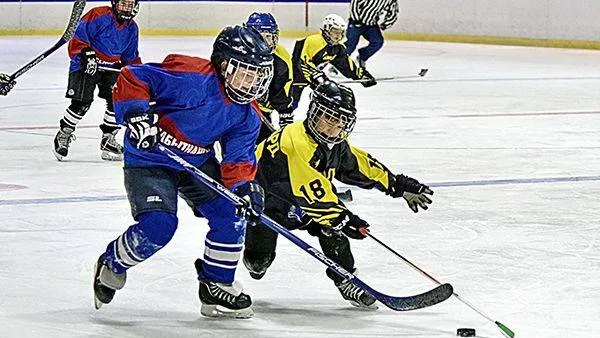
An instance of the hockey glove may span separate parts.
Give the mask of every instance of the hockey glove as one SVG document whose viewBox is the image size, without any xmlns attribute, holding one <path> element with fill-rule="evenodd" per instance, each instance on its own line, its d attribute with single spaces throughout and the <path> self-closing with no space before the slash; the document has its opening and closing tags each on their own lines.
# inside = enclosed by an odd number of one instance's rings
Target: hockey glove
<svg viewBox="0 0 600 338">
<path fill-rule="evenodd" d="M 0 73 L 0 95 L 5 96 L 11 91 L 16 83 L 8 74 Z"/>
<path fill-rule="evenodd" d="M 294 121 L 294 113 L 293 108 L 289 107 L 279 112 L 279 124 L 280 128 L 282 128 L 289 124 L 293 123 Z"/>
<path fill-rule="evenodd" d="M 86 47 L 81 50 L 80 54 L 81 66 L 85 74 L 87 74 L 91 76 L 95 75 L 98 69 L 98 60 L 95 52 L 91 47 Z"/>
<path fill-rule="evenodd" d="M 376 79 L 364 68 L 362 70 L 362 75 L 360 79 L 361 80 L 361 84 L 366 88 L 376 85 L 377 83 Z"/>
<path fill-rule="evenodd" d="M 309 79 L 311 88 L 314 89 L 320 84 L 329 81 L 329 79 L 322 70 L 314 70 L 310 75 Z"/>
<path fill-rule="evenodd" d="M 432 196 L 433 192 L 427 185 L 419 183 L 416 179 L 403 175 L 392 176 L 392 181 L 388 190 L 387 194 L 395 198 L 402 197 L 405 199 L 409 207 L 413 212 L 417 213 L 420 207 L 424 210 L 428 210 L 428 204 L 432 204 L 432 200 L 427 195 Z"/>
<path fill-rule="evenodd" d="M 260 223 L 260 216 L 264 209 L 264 190 L 258 183 L 251 181 L 247 181 L 233 187 L 232 190 L 235 194 L 243 198 L 246 202 L 246 206 L 241 210 L 244 218 L 246 218 L 248 225 L 254 226 Z"/>
<path fill-rule="evenodd" d="M 355 239 L 364 239 L 368 230 L 369 224 L 365 221 L 360 218 L 349 211 L 345 209 L 336 219 L 332 220 L 331 225 L 332 230 L 336 231 L 340 231 L 350 238 Z"/>
<path fill-rule="evenodd" d="M 133 114 L 128 117 L 126 121 L 130 132 L 129 137 L 133 140 L 136 147 L 141 150 L 148 150 L 154 147 L 158 141 L 158 122 L 159 116 L 151 110 L 143 113 Z"/>
</svg>

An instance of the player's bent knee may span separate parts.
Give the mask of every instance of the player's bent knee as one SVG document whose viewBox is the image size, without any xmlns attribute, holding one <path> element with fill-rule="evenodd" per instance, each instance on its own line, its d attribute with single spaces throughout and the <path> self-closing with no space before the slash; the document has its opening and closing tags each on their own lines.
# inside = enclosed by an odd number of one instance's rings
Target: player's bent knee
<svg viewBox="0 0 600 338">
<path fill-rule="evenodd" d="M 178 218 L 173 214 L 161 211 L 153 211 L 141 214 L 138 218 L 139 220 L 139 225 L 147 240 L 158 246 L 164 246 L 171 240 L 177 228 L 178 222 Z"/>
</svg>

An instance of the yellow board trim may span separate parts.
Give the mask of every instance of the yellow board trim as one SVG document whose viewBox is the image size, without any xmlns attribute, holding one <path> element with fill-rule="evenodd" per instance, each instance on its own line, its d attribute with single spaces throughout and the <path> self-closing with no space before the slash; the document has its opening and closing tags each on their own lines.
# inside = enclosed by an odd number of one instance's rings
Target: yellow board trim
<svg viewBox="0 0 600 338">
<path fill-rule="evenodd" d="M 505 45 L 558 48 L 587 49 L 600 50 L 600 41 L 596 40 L 543 39 L 514 37 L 494 36 L 459 35 L 437 34 L 413 33 L 394 33 L 388 32 L 383 34 L 386 39 L 394 40 L 442 42 Z M 215 36 L 219 33 L 220 29 L 201 29 L 197 30 L 179 29 L 141 29 L 141 35 L 148 36 Z M 43 36 L 50 35 L 61 36 L 65 29 L 0 29 L 0 36 L 9 36 L 38 35 Z M 314 30 L 291 30 L 282 32 L 281 36 L 285 38 L 302 38 L 318 32 Z"/>
</svg>

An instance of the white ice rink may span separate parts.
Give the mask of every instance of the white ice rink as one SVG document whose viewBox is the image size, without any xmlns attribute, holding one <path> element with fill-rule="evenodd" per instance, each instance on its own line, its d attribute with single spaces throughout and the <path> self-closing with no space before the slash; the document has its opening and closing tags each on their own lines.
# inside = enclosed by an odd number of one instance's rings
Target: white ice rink
<svg viewBox="0 0 600 338">
<path fill-rule="evenodd" d="M 402 200 L 393 200 L 378 192 L 353 189 L 355 200 L 349 207 L 368 221 L 374 234 L 441 281 L 452 283 L 457 293 L 496 320 L 513 329 L 520 338 L 598 337 L 600 326 L 600 51 L 390 41 L 367 65 L 375 76 L 412 75 L 422 68 L 430 68 L 426 77 L 387 82 L 368 89 L 355 85 L 360 118 L 351 141 L 368 150 L 395 172 L 408 174 L 435 187 L 434 203 L 429 211 L 412 214 Z M 251 280 L 243 265 L 237 275 L 254 301 L 255 318 L 248 320 L 211 320 L 200 316 L 193 260 L 202 255 L 206 221 L 195 218 L 182 202 L 179 228 L 170 244 L 151 259 L 130 270 L 126 287 L 118 293 L 112 303 L 95 312 L 91 303 L 92 265 L 107 243 L 132 224 L 122 181 L 122 164 L 101 161 L 98 129 L 105 104 L 98 99 L 81 123 L 67 162 L 56 162 L 51 150 L 58 123 L 69 102 L 64 97 L 69 59 L 64 48 L 18 79 L 17 87 L 0 101 L 0 337 L 454 337 L 458 327 L 474 327 L 479 337 L 502 337 L 496 327 L 454 298 L 430 308 L 400 314 L 382 306 L 375 312 L 359 312 L 347 304 L 324 273 L 324 266 L 286 240 L 280 237 L 277 259 L 262 281 Z M 352 242 L 361 278 L 379 291 L 405 296 L 431 288 L 435 285 L 369 239 Z M 13 72 L 56 41 L 48 37 L 0 37 L 0 71 Z M 141 38 L 141 55 L 144 61 L 160 61 L 168 52 L 209 56 L 212 38 Z M 305 233 L 296 233 L 313 245 L 319 244 Z M 291 51 L 293 40 L 282 41 Z M 297 115 L 306 107 L 306 94 Z"/>
</svg>

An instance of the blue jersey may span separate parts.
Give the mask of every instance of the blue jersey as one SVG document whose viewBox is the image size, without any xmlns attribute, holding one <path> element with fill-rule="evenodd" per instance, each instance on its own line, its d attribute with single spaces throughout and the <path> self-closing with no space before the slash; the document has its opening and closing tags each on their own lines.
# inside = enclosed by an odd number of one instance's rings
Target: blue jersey
<svg viewBox="0 0 600 338">
<path fill-rule="evenodd" d="M 81 20 L 69 45 L 68 51 L 71 58 L 70 67 L 70 73 L 80 70 L 80 59 L 79 54 L 83 48 L 89 47 L 93 49 L 102 63 L 114 63 L 119 62 L 125 65 L 141 63 L 138 50 L 139 30 L 137 24 L 132 20 L 126 21 L 119 23 L 111 8 L 107 6 L 103 6 L 94 8 L 84 15 Z"/>
<path fill-rule="evenodd" d="M 237 183 L 254 179 L 257 163 L 254 150 L 260 126 L 259 109 L 257 103 L 243 104 L 234 103 L 226 96 L 222 81 L 209 60 L 181 55 L 168 55 L 162 63 L 152 63 L 128 66 L 122 70 L 113 93 L 115 115 L 118 123 L 124 124 L 129 114 L 149 110 L 153 101 L 152 109 L 160 116 L 159 123 L 160 142 L 194 165 L 199 166 L 214 155 L 213 143 L 220 140 L 223 154 L 221 169 L 223 183 L 229 188 Z M 124 159 L 126 167 L 142 167 L 165 166 L 180 170 L 180 166 L 157 149 L 147 151 L 139 150 L 129 138 L 129 130 L 126 130 Z"/>
</svg>

